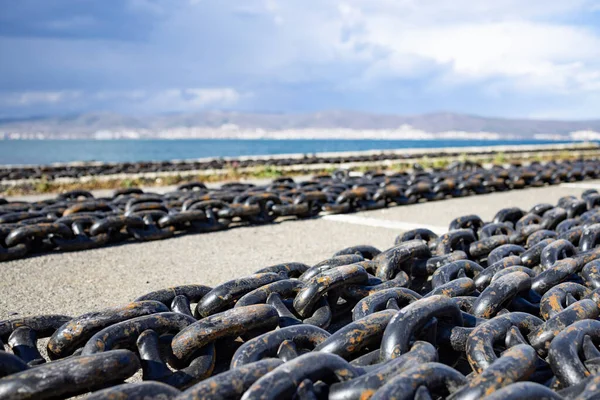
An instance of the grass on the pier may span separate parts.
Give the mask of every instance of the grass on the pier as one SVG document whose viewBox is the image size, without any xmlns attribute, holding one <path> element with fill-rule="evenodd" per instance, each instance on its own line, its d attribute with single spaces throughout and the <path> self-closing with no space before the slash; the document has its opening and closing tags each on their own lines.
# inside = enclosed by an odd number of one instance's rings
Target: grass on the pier
<svg viewBox="0 0 600 400">
<path fill-rule="evenodd" d="M 76 189 L 89 190 L 140 187 L 153 187 L 176 185 L 195 181 L 210 182 L 216 182 L 235 181 L 245 179 L 273 179 L 285 176 L 291 177 L 305 175 L 331 174 L 343 165 L 332 165 L 322 169 L 296 169 L 292 170 L 274 166 L 262 166 L 250 169 L 241 170 L 232 166 L 216 174 L 182 173 L 162 176 L 157 178 L 152 177 L 136 176 L 114 179 L 95 179 L 91 177 L 69 182 L 54 181 L 44 177 L 34 182 L 27 182 L 14 185 L 0 184 L 0 195 L 7 196 L 48 193 L 58 193 Z M 499 152 L 492 156 L 471 156 L 464 154 L 459 157 L 439 157 L 433 158 L 425 157 L 404 162 L 400 162 L 387 165 L 379 163 L 365 163 L 359 166 L 347 168 L 352 171 L 367 172 L 365 171 L 392 172 L 410 171 L 416 162 L 426 169 L 433 169 L 444 168 L 456 160 L 477 162 L 488 165 L 503 165 L 513 162 L 522 162 L 571 160 L 580 158 L 584 155 L 576 151 L 563 151 L 556 153 L 536 154 L 524 157 L 523 154 L 506 154 Z"/>
</svg>

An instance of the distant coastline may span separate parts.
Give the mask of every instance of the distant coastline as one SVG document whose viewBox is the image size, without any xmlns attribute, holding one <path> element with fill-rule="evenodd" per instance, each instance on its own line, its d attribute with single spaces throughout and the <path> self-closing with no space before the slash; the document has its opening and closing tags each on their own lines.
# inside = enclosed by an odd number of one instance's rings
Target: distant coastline
<svg viewBox="0 0 600 400">
<path fill-rule="evenodd" d="M 600 140 L 600 132 L 590 130 L 576 131 L 565 134 L 546 134 L 542 133 L 529 136 L 488 132 L 451 131 L 432 133 L 408 126 L 403 126 L 397 129 L 374 129 L 368 130 L 346 129 L 321 129 L 317 128 L 303 129 L 272 130 L 258 129 L 242 129 L 236 126 L 225 126 L 220 128 L 188 127 L 172 128 L 158 131 L 125 129 L 104 130 L 83 134 L 72 133 L 22 132 L 0 131 L 0 140 L 75 140 L 79 139 L 92 140 L 118 140 L 122 139 L 133 140 L 147 139 L 156 140 L 204 139 L 239 140 L 389 140 L 484 140 L 489 141 L 512 140 L 577 141 Z"/>
<path fill-rule="evenodd" d="M 569 141 L 600 140 L 600 120 L 580 121 L 566 121 L 492 118 L 449 113 L 439 113 L 411 116 L 383 115 L 338 111 L 303 114 L 259 114 L 218 111 L 207 111 L 187 114 L 136 116 L 102 113 L 55 117 L 44 117 L 7 120 L 0 120 L 0 139 L 83 139 L 87 140 L 138 139 L 229 139 L 236 140 L 255 139 L 278 140 L 363 140 L 530 140 Z"/>
</svg>

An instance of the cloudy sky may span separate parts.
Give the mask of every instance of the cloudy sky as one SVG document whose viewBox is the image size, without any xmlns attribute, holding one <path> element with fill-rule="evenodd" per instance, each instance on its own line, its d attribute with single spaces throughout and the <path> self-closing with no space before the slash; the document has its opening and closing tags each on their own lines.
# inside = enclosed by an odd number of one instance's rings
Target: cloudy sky
<svg viewBox="0 0 600 400">
<path fill-rule="evenodd" d="M 0 0 L 0 118 L 99 111 L 139 114 L 217 109 L 265 112 L 305 112 L 336 109 L 405 114 L 445 111 L 495 116 L 566 119 L 600 118 L 600 0 L 174 0 Z"/>
</svg>

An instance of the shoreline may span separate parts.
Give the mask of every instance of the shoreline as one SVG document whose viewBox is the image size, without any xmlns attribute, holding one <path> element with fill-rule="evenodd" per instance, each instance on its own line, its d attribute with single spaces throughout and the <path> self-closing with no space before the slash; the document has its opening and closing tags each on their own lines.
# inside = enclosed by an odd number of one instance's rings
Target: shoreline
<svg viewBox="0 0 600 400">
<path fill-rule="evenodd" d="M 441 154 L 448 155 L 458 153 L 474 154 L 495 153 L 502 152 L 506 153 L 517 152 L 550 151 L 558 151 L 568 149 L 575 149 L 600 148 L 600 143 L 589 141 L 567 141 L 567 143 L 531 144 L 488 145 L 484 146 L 424 147 L 417 147 L 397 149 L 388 149 L 324 152 L 298 153 L 290 153 L 255 155 L 189 158 L 165 160 L 144 160 L 128 162 L 116 161 L 83 161 L 61 162 L 45 164 L 0 164 L 0 170 L 9 169 L 20 169 L 46 167 L 57 167 L 101 166 L 105 165 L 113 166 L 136 163 L 159 164 L 169 163 L 174 164 L 205 163 L 217 160 L 222 160 L 226 162 L 261 160 L 261 161 L 291 159 L 298 160 L 314 157 L 319 158 L 338 158 L 359 156 L 382 155 L 396 156 L 401 155 L 432 155 Z M 419 138 L 413 141 L 420 141 Z"/>
<path fill-rule="evenodd" d="M 600 158 L 600 143 L 577 143 L 573 144 L 483 146 L 443 148 L 386 150 L 369 150 L 357 152 L 316 153 L 310 157 L 305 154 L 289 154 L 285 155 L 209 158 L 190 160 L 176 160 L 165 162 L 113 163 L 92 162 L 88 163 L 73 163 L 39 166 L 0 167 L 0 195 L 9 196 L 59 192 L 77 189 L 89 190 L 126 188 L 143 186 L 152 187 L 175 185 L 194 181 L 213 182 L 223 182 L 247 179 L 258 179 L 331 173 L 338 169 L 361 172 L 370 171 L 386 171 L 399 172 L 410 171 L 416 163 L 427 169 L 443 168 L 456 161 L 471 161 L 486 165 L 506 165 L 514 162 L 527 164 L 536 161 L 549 161 Z"/>
</svg>

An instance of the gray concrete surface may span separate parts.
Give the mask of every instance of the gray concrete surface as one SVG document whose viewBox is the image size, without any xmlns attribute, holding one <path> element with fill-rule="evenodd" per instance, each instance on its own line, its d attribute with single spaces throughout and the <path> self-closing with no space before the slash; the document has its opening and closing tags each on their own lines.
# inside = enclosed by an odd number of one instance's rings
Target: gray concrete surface
<svg viewBox="0 0 600 400">
<path fill-rule="evenodd" d="M 396 236 L 412 224 L 433 226 L 444 229 L 455 216 L 476 213 L 487 221 L 502 207 L 516 206 L 527 209 L 540 202 L 556 203 L 559 198 L 566 195 L 579 195 L 588 187 L 600 188 L 600 181 L 590 181 L 581 184 L 556 186 L 449 200 L 301 221 L 292 220 L 272 225 L 237 228 L 222 232 L 179 236 L 172 239 L 154 242 L 127 244 L 80 252 L 43 255 L 0 264 L 0 319 L 46 313 L 61 313 L 75 316 L 87 312 L 126 303 L 147 292 L 175 285 L 198 283 L 212 286 L 230 279 L 247 275 L 260 268 L 278 263 L 294 261 L 312 264 L 329 257 L 337 250 L 351 245 L 368 244 L 384 249 L 392 246 Z"/>
</svg>

